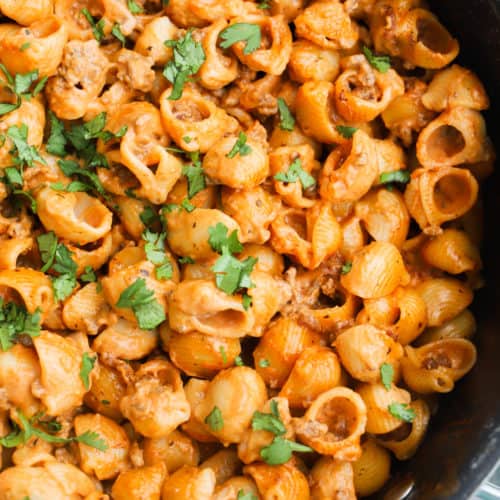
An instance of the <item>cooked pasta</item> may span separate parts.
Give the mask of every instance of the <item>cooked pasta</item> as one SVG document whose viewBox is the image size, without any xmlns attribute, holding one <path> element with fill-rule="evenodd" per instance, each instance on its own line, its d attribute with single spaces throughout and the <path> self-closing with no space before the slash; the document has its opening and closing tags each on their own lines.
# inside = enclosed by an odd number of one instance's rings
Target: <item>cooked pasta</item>
<svg viewBox="0 0 500 500">
<path fill-rule="evenodd" d="M 450 391 L 475 365 L 473 296 L 481 281 L 479 184 L 492 172 L 495 155 L 482 112 L 490 106 L 486 91 L 476 74 L 454 63 L 460 45 L 421 0 L 39 0 L 0 0 L 0 319 L 0 498 L 7 500 L 301 500 L 354 499 L 378 492 L 391 477 L 391 457 L 405 461 L 416 453 L 432 421 L 430 399 Z"/>
</svg>

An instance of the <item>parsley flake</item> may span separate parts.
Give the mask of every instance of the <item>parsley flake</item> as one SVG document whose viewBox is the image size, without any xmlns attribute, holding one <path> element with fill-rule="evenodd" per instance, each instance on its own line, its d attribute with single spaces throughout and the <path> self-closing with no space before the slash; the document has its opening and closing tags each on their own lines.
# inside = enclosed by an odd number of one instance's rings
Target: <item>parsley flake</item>
<svg viewBox="0 0 500 500">
<path fill-rule="evenodd" d="M 259 367 L 264 368 L 266 368 L 270 366 L 270 364 L 269 360 L 264 358 L 264 359 L 259 360 Z"/>
<path fill-rule="evenodd" d="M 236 356 L 236 358 L 234 360 L 234 364 L 237 366 L 244 366 L 244 363 L 241 357 L 240 356 Z"/>
<path fill-rule="evenodd" d="M 259 25 L 247 23 L 235 23 L 224 29 L 220 34 L 220 37 L 223 41 L 219 44 L 222 48 L 226 49 L 238 42 L 246 42 L 243 51 L 243 55 L 249 55 L 260 47 L 261 41 L 261 30 Z"/>
</svg>

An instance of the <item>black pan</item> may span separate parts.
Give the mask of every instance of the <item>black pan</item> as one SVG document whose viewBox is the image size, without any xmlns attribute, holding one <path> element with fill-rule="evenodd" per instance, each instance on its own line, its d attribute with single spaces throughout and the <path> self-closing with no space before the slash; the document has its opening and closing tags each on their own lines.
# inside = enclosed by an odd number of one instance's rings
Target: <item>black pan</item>
<svg viewBox="0 0 500 500">
<path fill-rule="evenodd" d="M 385 500 L 402 499 L 435 500 L 440 499 L 465 500 L 469 498 L 500 457 L 500 172 L 488 179 L 484 188 L 485 204 L 485 238 L 482 251 L 487 286 L 477 294 L 474 305 L 478 326 L 477 336 L 478 358 L 476 367 L 458 384 L 453 392 L 440 398 L 440 411 L 433 419 L 427 436 L 417 455 L 398 470 L 383 494 L 378 497 Z M 489 134 L 500 158 L 500 0 L 430 0 L 430 6 L 450 32 L 459 40 L 461 49 L 457 62 L 475 71 L 485 85 L 492 104 L 486 115 Z"/>
</svg>

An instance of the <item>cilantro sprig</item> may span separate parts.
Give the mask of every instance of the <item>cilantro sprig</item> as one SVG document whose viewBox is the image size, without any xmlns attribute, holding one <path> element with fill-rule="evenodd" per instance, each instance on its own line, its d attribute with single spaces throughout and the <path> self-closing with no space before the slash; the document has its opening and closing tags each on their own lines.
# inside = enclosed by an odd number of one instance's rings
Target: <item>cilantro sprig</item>
<svg viewBox="0 0 500 500">
<path fill-rule="evenodd" d="M 52 435 L 34 426 L 44 424 L 40 420 L 40 414 L 35 415 L 29 419 L 17 408 L 17 415 L 20 423 L 20 427 L 15 424 L 15 428 L 12 432 L 5 436 L 0 438 L 0 444 L 6 448 L 13 448 L 28 442 L 31 437 L 35 437 L 43 440 L 49 443 L 60 444 L 67 444 L 73 442 L 78 442 L 95 448 L 101 451 L 108 450 L 108 444 L 100 437 L 98 433 L 91 431 L 87 431 L 81 435 L 67 438 Z"/>
<path fill-rule="evenodd" d="M 168 98 L 170 100 L 178 100 L 182 96 L 184 84 L 188 81 L 189 77 L 196 74 L 206 59 L 204 51 L 201 44 L 192 38 L 192 30 L 188 30 L 184 37 L 177 40 L 168 40 L 164 42 L 165 46 L 173 48 L 173 57 L 166 65 L 164 69 L 163 74 L 168 81 L 173 84 L 172 92 Z"/>
<path fill-rule="evenodd" d="M 134 313 L 140 328 L 145 329 L 154 329 L 166 319 L 165 312 L 163 308 L 154 297 L 154 292 L 146 287 L 146 281 L 142 278 L 138 278 L 135 282 L 124 290 L 120 296 L 116 306 L 122 308 L 131 308 Z"/>
<path fill-rule="evenodd" d="M 43 265 L 40 271 L 45 272 L 50 270 L 56 272 L 58 276 L 51 276 L 53 290 L 56 300 L 63 300 L 70 295 L 77 284 L 76 274 L 78 265 L 72 259 L 72 252 L 63 244 L 58 242 L 56 235 L 52 232 L 48 232 L 37 237 L 38 245 Z"/>
<path fill-rule="evenodd" d="M 252 418 L 251 424 L 253 430 L 264 430 L 272 433 L 277 436 L 280 436 L 286 433 L 286 428 L 282 421 L 280 416 L 277 402 L 273 399 L 270 403 L 271 413 L 264 413 L 259 411 L 255 411 Z"/>
<path fill-rule="evenodd" d="M 291 458 L 294 451 L 299 452 L 304 452 L 309 453 L 314 451 L 309 446 L 303 445 L 290 440 L 279 437 L 275 437 L 271 444 L 261 449 L 260 455 L 265 462 L 270 465 L 280 465 L 285 463 Z"/>
<path fill-rule="evenodd" d="M 302 185 L 303 189 L 307 189 L 314 186 L 316 183 L 316 181 L 313 176 L 312 176 L 302 168 L 302 164 L 300 158 L 296 158 L 292 163 L 287 171 L 288 172 L 278 172 L 273 178 L 281 182 L 289 183 L 293 183 L 299 181 Z"/>
<path fill-rule="evenodd" d="M 228 235 L 228 228 L 222 223 L 217 223 L 217 225 L 209 228 L 209 243 L 213 250 L 221 255 L 211 268 L 214 272 L 217 287 L 229 295 L 233 294 L 238 291 L 254 287 L 250 277 L 253 267 L 257 263 L 257 259 L 253 257 L 247 257 L 245 260 L 241 261 L 234 257 L 233 254 L 242 252 L 243 247 L 237 236 L 237 230 Z M 246 300 L 246 305 L 248 308 L 250 304 Z"/>
<path fill-rule="evenodd" d="M 259 25 L 247 23 L 235 23 L 224 29 L 220 34 L 220 37 L 223 41 L 219 44 L 222 48 L 226 49 L 238 42 L 245 42 L 245 46 L 243 50 L 243 54 L 248 55 L 250 54 L 259 48 L 261 43 L 261 29 Z"/>
<path fill-rule="evenodd" d="M 3 351 L 9 350 L 18 339 L 23 335 L 27 335 L 33 338 L 40 335 L 40 327 L 41 313 L 38 308 L 33 314 L 28 313 L 24 307 L 13 302 L 6 303 L 3 298 L 0 298 L 0 346 Z"/>
<path fill-rule="evenodd" d="M 37 69 L 26 73 L 19 73 L 13 76 L 4 65 L 0 63 L 0 71 L 2 72 L 5 79 L 0 79 L 0 86 L 2 87 L 11 93 L 16 97 L 16 103 L 0 103 L 0 116 L 11 112 L 17 109 L 21 106 L 23 100 L 29 100 L 33 97 L 36 97 L 43 89 L 47 81 L 47 76 L 39 80 L 39 73 Z"/>
<path fill-rule="evenodd" d="M 286 428 L 281 419 L 277 402 L 273 399 L 270 403 L 271 413 L 263 413 L 258 411 L 254 412 L 252 419 L 252 430 L 264 430 L 270 432 L 275 436 L 271 444 L 260 449 L 260 455 L 265 462 L 270 465 L 279 465 L 285 463 L 291 458 L 294 451 L 303 452 L 312 452 L 313 450 L 309 447 L 281 437 L 286 433 Z"/>
<path fill-rule="evenodd" d="M 199 156 L 199 152 L 193 152 L 195 153 L 190 153 L 191 163 L 192 164 L 183 166 L 182 170 L 182 174 L 187 177 L 188 185 L 188 199 L 192 199 L 196 194 L 206 188 L 206 180 Z"/>
<path fill-rule="evenodd" d="M 171 279 L 173 274 L 173 267 L 165 252 L 165 243 L 166 233 L 155 233 L 147 229 L 146 229 L 142 235 L 142 239 L 146 242 L 144 248 L 148 260 L 156 266 L 155 270 L 156 278 L 160 280 Z"/>
<path fill-rule="evenodd" d="M 221 254 L 225 252 L 233 254 L 243 252 L 243 246 L 239 240 L 236 229 L 228 235 L 228 228 L 222 223 L 217 223 L 216 226 L 209 227 L 208 231 L 209 233 L 209 238 L 208 242 L 213 250 Z"/>
<path fill-rule="evenodd" d="M 7 133 L 7 137 L 11 139 L 13 146 L 11 151 L 13 164 L 21 169 L 21 173 L 24 167 L 32 167 L 34 162 L 36 161 L 45 165 L 46 161 L 41 157 L 36 147 L 29 144 L 28 139 L 29 130 L 26 124 L 22 123 L 19 126 L 15 125 L 8 128 Z"/>
<path fill-rule="evenodd" d="M 109 140 L 123 137 L 128 130 L 128 126 L 123 126 L 115 133 L 105 129 L 107 118 L 106 112 L 99 113 L 94 119 L 82 124 L 74 124 L 67 131 L 64 125 L 54 114 L 49 112 L 50 132 L 47 143 L 47 149 L 50 153 L 63 158 L 69 154 L 73 154 L 83 161 L 87 168 L 93 168 L 97 167 L 108 168 L 109 166 L 105 156 L 97 151 L 96 147 L 98 138 L 107 143 Z"/>
</svg>

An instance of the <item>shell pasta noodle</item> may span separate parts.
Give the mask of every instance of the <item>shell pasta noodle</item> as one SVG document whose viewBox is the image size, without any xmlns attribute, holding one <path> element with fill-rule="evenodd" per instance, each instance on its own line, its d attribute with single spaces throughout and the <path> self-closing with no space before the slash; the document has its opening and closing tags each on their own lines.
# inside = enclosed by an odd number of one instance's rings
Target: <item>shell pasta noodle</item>
<svg viewBox="0 0 500 500">
<path fill-rule="evenodd" d="M 441 394 L 450 392 L 476 364 L 474 294 L 481 285 L 481 184 L 492 171 L 495 155 L 482 114 L 490 101 L 478 76 L 455 62 L 460 44 L 422 0 L 22 0 L 0 0 L 0 500 L 298 500 L 355 499 L 371 495 L 387 485 L 394 460 L 410 460 L 425 439 Z"/>
</svg>

